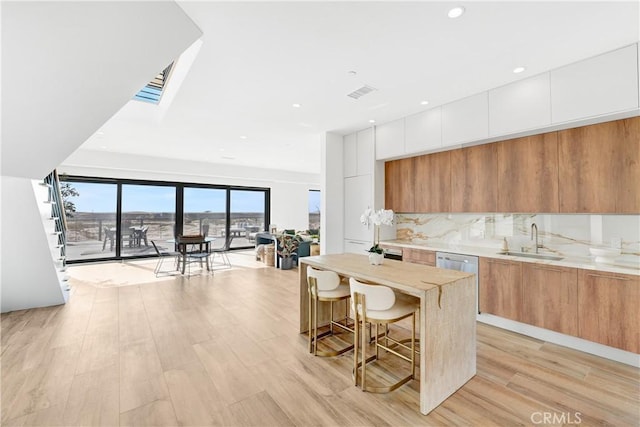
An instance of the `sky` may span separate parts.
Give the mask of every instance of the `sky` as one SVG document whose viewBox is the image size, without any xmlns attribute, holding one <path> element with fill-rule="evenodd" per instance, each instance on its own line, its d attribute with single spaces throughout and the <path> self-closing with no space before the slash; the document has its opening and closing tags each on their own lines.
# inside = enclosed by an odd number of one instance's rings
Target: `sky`
<svg viewBox="0 0 640 427">
<path fill-rule="evenodd" d="M 123 185 L 123 212 L 141 211 L 150 212 L 175 212 L 175 187 L 140 185 Z M 75 203 L 77 212 L 116 212 L 117 184 L 104 184 L 73 182 L 71 186 L 78 191 L 79 196 L 68 198 Z M 185 188 L 184 197 L 185 212 L 225 212 L 226 191 L 222 189 L 196 188 Z M 231 212 L 264 212 L 264 192 L 258 191 L 231 190 Z M 309 212 L 316 212 L 320 210 L 320 191 L 309 191 Z"/>
</svg>

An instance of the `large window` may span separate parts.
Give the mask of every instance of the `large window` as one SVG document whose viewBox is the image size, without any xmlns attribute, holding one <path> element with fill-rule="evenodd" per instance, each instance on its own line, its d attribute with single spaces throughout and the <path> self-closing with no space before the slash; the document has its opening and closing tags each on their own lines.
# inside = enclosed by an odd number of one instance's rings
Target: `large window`
<svg viewBox="0 0 640 427">
<path fill-rule="evenodd" d="M 67 221 L 67 242 L 66 255 L 68 259 L 95 259 L 115 256 L 116 252 L 115 238 L 116 234 L 117 192 L 117 184 L 112 184 L 81 182 L 69 182 L 61 184 L 66 203 Z"/>
<path fill-rule="evenodd" d="M 269 218 L 269 189 L 163 182 L 73 177 L 63 177 L 60 183 L 68 189 L 63 196 L 68 206 L 67 261 L 73 263 L 87 260 L 141 257 L 155 255 L 152 240 L 162 249 L 174 249 L 171 241 L 177 233 L 188 234 L 203 234 L 217 239 L 221 245 L 227 235 L 233 236 L 232 248 L 249 248 L 254 246 L 256 233 L 264 230 Z"/>
<path fill-rule="evenodd" d="M 320 218 L 321 194 L 319 190 L 309 190 L 309 230 L 313 231 L 315 230 L 319 230 L 320 226 Z"/>
<path fill-rule="evenodd" d="M 157 241 L 162 246 L 167 246 L 166 240 L 174 238 L 175 223 L 176 193 L 176 186 L 132 185 L 122 185 L 121 245 L 121 256 L 125 257 L 154 254 L 155 250 L 150 242 L 152 240 Z"/>
<path fill-rule="evenodd" d="M 230 225 L 229 232 L 234 237 L 232 243 L 231 247 L 249 247 L 255 245 L 255 237 L 256 233 L 265 230 L 265 213 L 267 210 L 266 205 L 265 192 L 258 190 L 240 190 L 234 189 L 230 191 Z"/>
<path fill-rule="evenodd" d="M 213 237 L 221 236 L 225 236 L 226 222 L 227 217 L 226 210 L 226 189 L 196 188 L 187 188 L 184 189 L 183 234 L 187 235 L 192 234 L 200 234 Z"/>
</svg>

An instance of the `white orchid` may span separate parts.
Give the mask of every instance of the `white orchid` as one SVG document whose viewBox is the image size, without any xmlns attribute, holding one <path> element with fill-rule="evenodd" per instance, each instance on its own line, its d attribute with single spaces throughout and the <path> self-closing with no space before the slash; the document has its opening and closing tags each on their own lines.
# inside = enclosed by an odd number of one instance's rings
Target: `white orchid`
<svg viewBox="0 0 640 427">
<path fill-rule="evenodd" d="M 371 221 L 371 216 L 373 212 L 371 208 L 367 208 L 360 218 L 360 222 L 364 225 L 368 227 Z"/>
<path fill-rule="evenodd" d="M 360 222 L 367 227 L 371 224 L 375 225 L 374 244 L 370 249 L 369 252 L 381 253 L 383 252 L 379 245 L 379 229 L 380 225 L 390 226 L 393 225 L 395 213 L 391 210 L 380 209 L 375 211 L 370 208 L 367 208 L 360 218 Z"/>
</svg>

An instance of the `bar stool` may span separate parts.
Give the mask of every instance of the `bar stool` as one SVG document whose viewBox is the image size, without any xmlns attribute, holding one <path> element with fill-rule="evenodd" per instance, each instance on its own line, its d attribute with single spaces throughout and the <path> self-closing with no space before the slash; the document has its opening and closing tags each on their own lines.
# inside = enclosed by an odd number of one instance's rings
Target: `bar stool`
<svg viewBox="0 0 640 427">
<path fill-rule="evenodd" d="M 348 325 L 349 311 L 348 299 L 350 298 L 350 289 L 348 285 L 342 284 L 339 275 L 332 271 L 324 271 L 315 269 L 309 266 L 307 270 L 308 296 L 308 308 L 309 316 L 308 320 L 309 332 L 309 352 L 317 356 L 336 356 L 346 352 L 354 348 L 353 344 L 347 346 L 339 350 L 318 351 L 317 346 L 318 340 L 334 334 L 334 326 L 338 327 L 353 334 L 355 330 Z M 329 330 L 319 335 L 318 334 L 318 302 L 328 302 L 330 306 L 330 315 Z M 345 313 L 344 324 L 334 320 L 334 310 L 333 303 L 340 301 L 345 301 Z"/>
<path fill-rule="evenodd" d="M 354 357 L 354 383 L 358 387 L 358 374 L 361 367 L 361 390 L 377 393 L 386 393 L 394 390 L 415 377 L 415 356 L 416 352 L 415 323 L 416 312 L 419 308 L 419 301 L 412 297 L 398 298 L 391 288 L 380 285 L 373 285 L 362 283 L 350 277 L 350 289 L 355 316 Z M 366 385 L 366 364 L 379 359 L 379 352 L 380 348 L 411 363 L 411 373 L 395 383 L 388 386 L 374 387 Z M 399 341 L 388 336 L 388 325 L 406 318 L 412 316 L 411 339 Z M 367 359 L 366 354 L 367 339 L 362 330 L 368 322 L 377 327 L 374 336 L 375 355 Z M 384 325 L 383 344 L 379 342 L 378 328 L 380 324 Z M 398 352 L 398 346 L 410 351 L 410 356 L 408 357 Z M 361 359 L 358 361 L 358 350 L 361 343 Z M 411 342 L 410 346 L 405 345 L 406 340 Z"/>
</svg>

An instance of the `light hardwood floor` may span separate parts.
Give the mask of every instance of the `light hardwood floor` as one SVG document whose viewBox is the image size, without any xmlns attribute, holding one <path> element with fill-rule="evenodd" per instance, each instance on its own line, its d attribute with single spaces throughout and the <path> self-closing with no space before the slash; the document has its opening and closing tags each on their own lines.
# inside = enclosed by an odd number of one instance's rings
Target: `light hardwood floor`
<svg viewBox="0 0 640 427">
<path fill-rule="evenodd" d="M 419 413 L 417 385 L 415 381 L 388 395 L 365 394 L 351 384 L 352 352 L 336 358 L 312 357 L 307 351 L 307 337 L 298 334 L 298 270 L 282 271 L 254 262 L 251 252 L 232 254 L 233 269 L 206 275 L 156 279 L 153 274 L 154 260 L 70 267 L 72 295 L 67 305 L 6 313 L 1 316 L 2 340 L 2 425 L 115 426 L 122 425 L 327 426 L 521 425 L 598 424 L 639 426 L 640 422 L 640 370 L 478 323 L 478 375 L 426 417 Z"/>
</svg>

